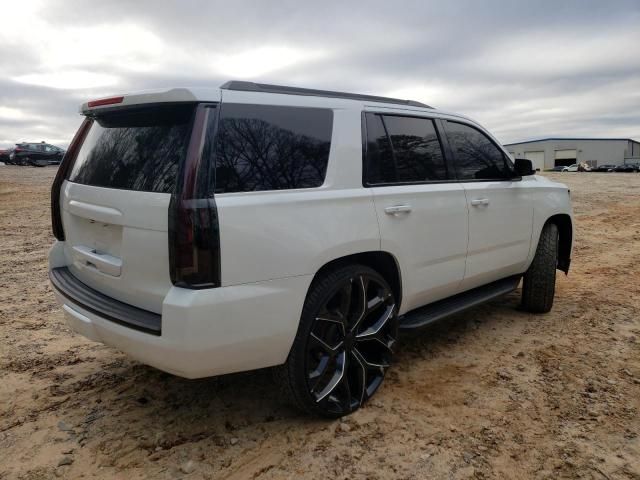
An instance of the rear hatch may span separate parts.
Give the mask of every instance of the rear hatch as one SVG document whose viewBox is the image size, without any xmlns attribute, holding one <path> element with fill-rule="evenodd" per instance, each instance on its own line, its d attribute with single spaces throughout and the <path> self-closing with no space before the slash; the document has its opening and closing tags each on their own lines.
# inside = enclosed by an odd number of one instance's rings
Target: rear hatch
<svg viewBox="0 0 640 480">
<path fill-rule="evenodd" d="M 93 114 L 93 121 L 78 152 L 72 169 L 62 187 L 60 197 L 62 222 L 65 238 L 65 254 L 70 272 L 85 284 L 111 297 L 131 305 L 160 314 L 163 300 L 172 285 L 170 274 L 168 240 L 168 210 L 180 166 L 184 160 L 189 142 L 196 103 L 181 103 L 134 106 L 105 110 Z"/>
</svg>

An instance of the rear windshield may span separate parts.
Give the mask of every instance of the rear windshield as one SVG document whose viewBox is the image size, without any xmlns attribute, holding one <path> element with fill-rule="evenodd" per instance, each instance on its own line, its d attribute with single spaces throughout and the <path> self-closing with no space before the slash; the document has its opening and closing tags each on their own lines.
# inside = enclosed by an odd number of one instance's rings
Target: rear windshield
<svg viewBox="0 0 640 480">
<path fill-rule="evenodd" d="M 179 165 L 185 157 L 190 134 L 193 114 L 195 106 L 182 104 L 147 107 L 105 114 L 97 116 L 76 158 L 69 180 L 78 183 L 95 186 L 111 188 L 166 193 L 174 192 Z"/>
</svg>

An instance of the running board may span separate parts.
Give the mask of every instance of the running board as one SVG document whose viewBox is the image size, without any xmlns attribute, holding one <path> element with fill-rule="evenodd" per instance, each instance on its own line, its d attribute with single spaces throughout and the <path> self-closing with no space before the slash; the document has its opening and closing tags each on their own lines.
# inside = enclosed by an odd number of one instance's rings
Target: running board
<svg viewBox="0 0 640 480">
<path fill-rule="evenodd" d="M 518 275 L 500 280 L 456 295 L 413 310 L 408 312 L 399 318 L 399 330 L 409 330 L 421 328 L 447 317 L 511 292 L 516 289 L 522 276 Z"/>
</svg>

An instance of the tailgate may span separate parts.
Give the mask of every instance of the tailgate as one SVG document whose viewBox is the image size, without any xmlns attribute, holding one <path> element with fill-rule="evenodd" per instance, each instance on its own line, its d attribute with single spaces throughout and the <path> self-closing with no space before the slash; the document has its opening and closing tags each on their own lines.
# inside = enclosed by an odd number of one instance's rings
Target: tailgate
<svg viewBox="0 0 640 480">
<path fill-rule="evenodd" d="M 68 178 L 63 184 L 60 195 L 61 214 L 65 237 L 64 251 L 70 273 L 82 282 L 98 292 L 130 305 L 161 314 L 163 300 L 171 286 L 168 239 L 168 210 L 180 166 L 185 157 L 193 120 L 194 104 L 162 104 L 130 108 L 118 109 L 96 115 L 78 153 Z"/>
<path fill-rule="evenodd" d="M 87 285 L 109 296 L 128 304 L 161 314 L 163 299 L 171 286 L 169 271 L 167 226 L 170 195 L 166 194 L 109 189 L 65 182 L 62 194 L 62 218 L 66 236 L 65 253 L 71 273 Z"/>
</svg>

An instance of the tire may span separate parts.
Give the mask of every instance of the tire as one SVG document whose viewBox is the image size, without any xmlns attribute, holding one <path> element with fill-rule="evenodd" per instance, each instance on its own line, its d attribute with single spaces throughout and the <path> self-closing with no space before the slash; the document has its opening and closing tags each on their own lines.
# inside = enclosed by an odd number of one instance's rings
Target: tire
<svg viewBox="0 0 640 480">
<path fill-rule="evenodd" d="M 558 243 L 559 237 L 557 225 L 548 222 L 544 227 L 541 233 L 536 252 L 532 263 L 523 278 L 522 301 L 522 308 L 528 312 L 537 313 L 546 313 L 550 311 L 552 307 L 555 293 L 555 286 L 558 252 Z"/>
<path fill-rule="evenodd" d="M 383 277 L 371 268 L 361 265 L 348 265 L 322 274 L 313 281 L 305 301 L 298 330 L 286 363 L 276 369 L 276 376 L 288 400 L 304 412 L 328 418 L 338 418 L 357 410 L 377 391 L 391 362 L 397 335 L 397 308 L 393 292 Z"/>
</svg>

